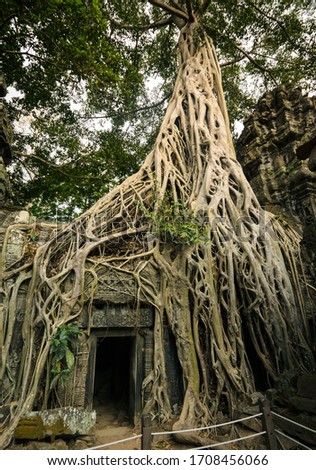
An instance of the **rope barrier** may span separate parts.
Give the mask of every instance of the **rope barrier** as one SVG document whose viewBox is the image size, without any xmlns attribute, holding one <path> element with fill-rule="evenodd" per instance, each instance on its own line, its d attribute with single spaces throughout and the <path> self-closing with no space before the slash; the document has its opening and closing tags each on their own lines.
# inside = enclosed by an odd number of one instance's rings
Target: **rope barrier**
<svg viewBox="0 0 316 470">
<path fill-rule="evenodd" d="M 300 442 L 289 436 L 276 429 L 276 433 L 277 433 L 301 446 L 302 447 L 308 450 L 313 450 Z"/>
<path fill-rule="evenodd" d="M 185 429 L 174 431 L 154 432 L 150 434 L 153 436 L 170 435 L 175 434 L 202 431 L 206 430 L 213 429 L 238 423 L 251 419 L 261 417 L 264 413 L 257 413 L 257 414 L 234 420 L 227 422 L 205 427 L 189 429 Z M 189 449 L 192 450 L 199 450 L 211 448 L 223 445 L 229 444 L 248 439 L 258 436 L 266 434 L 266 431 L 262 431 L 257 433 L 227 441 L 200 447 Z M 138 435 L 134 436 L 109 443 L 89 448 L 84 450 L 93 450 L 100 449 L 106 447 L 129 441 L 142 437 L 142 433 Z M 271 410 L 271 414 L 277 417 L 289 422 L 306 430 L 311 432 L 316 433 L 316 430 L 315 430 L 303 425 L 272 411 Z M 300 442 L 287 435 L 276 429 L 276 432 L 286 438 L 294 442 L 304 448 L 308 450 L 313 450 Z"/>
<path fill-rule="evenodd" d="M 190 449 L 191 450 L 200 450 L 215 447 L 232 443 L 248 439 L 258 436 L 266 434 L 266 431 L 262 431 L 262 432 L 257 433 L 246 436 L 245 437 L 237 438 L 236 439 L 209 445 Z"/>
<path fill-rule="evenodd" d="M 120 440 L 105 444 L 90 448 L 84 449 L 87 450 L 94 450 L 113 445 L 132 440 L 142 437 L 142 434 L 141 434 L 139 435 L 138 435 L 127 438 Z"/>
<path fill-rule="evenodd" d="M 271 410 L 271 414 L 276 416 L 282 419 L 292 423 L 293 424 L 311 432 L 316 433 L 316 430 L 314 430 L 308 427 L 294 421 L 290 419 L 276 413 L 272 411 Z"/>
<path fill-rule="evenodd" d="M 153 432 L 152 435 L 154 436 L 174 434 L 190 432 L 200 431 L 217 428 L 219 427 L 226 426 L 236 423 L 259 417 L 262 416 L 262 412 L 257 414 L 253 415 L 228 422 L 222 423 L 219 424 L 206 427 L 197 428 L 191 429 L 187 429 L 175 431 L 157 432 Z"/>
</svg>

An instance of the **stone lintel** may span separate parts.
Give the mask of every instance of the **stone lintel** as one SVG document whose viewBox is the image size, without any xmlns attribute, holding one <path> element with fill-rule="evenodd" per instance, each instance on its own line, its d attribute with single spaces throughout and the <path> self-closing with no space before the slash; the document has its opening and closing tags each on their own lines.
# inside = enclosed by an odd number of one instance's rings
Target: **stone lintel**
<svg viewBox="0 0 316 470">
<path fill-rule="evenodd" d="M 124 328 L 147 327 L 153 326 L 154 320 L 154 313 L 152 307 L 140 307 L 138 310 L 132 306 L 126 304 L 118 305 L 112 305 L 110 304 L 100 308 L 93 306 L 92 312 L 91 323 L 91 328 Z"/>
</svg>

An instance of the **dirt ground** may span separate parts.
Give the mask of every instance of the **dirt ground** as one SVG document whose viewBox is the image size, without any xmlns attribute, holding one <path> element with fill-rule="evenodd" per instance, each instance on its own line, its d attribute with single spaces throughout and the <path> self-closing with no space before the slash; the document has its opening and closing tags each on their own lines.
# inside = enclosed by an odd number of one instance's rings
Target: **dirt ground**
<svg viewBox="0 0 316 470">
<path fill-rule="evenodd" d="M 107 443 L 108 443 L 139 435 L 141 433 L 140 426 L 135 427 L 130 424 L 128 417 L 123 414 L 118 413 L 113 405 L 100 405 L 96 407 L 97 416 L 95 440 L 93 447 L 102 446 Z M 186 446 L 175 442 L 167 436 L 158 436 L 153 439 L 153 449 L 166 449 L 164 450 L 177 449 L 179 450 L 189 448 L 191 446 Z M 101 450 L 139 450 L 141 447 L 141 438 L 136 438 L 132 440 L 101 448 Z"/>
<path fill-rule="evenodd" d="M 118 410 L 114 404 L 111 403 L 107 405 L 99 404 L 94 406 L 97 414 L 95 432 L 95 436 L 80 436 L 75 439 L 67 439 L 56 438 L 55 442 L 43 441 L 18 441 L 11 443 L 10 450 L 74 450 L 93 449 L 97 446 L 101 451 L 114 450 L 137 450 L 141 449 L 141 438 L 137 438 L 109 446 L 104 445 L 109 443 L 133 437 L 141 434 L 140 425 L 134 427 L 130 422 L 128 416 L 122 411 Z M 173 449 L 180 450 L 193 447 L 179 444 L 174 441 L 168 436 L 157 436 L 153 438 L 153 449 L 169 450 Z M 152 428 L 155 431 L 159 429 Z"/>
<path fill-rule="evenodd" d="M 119 415 L 114 406 L 110 404 L 111 405 L 98 405 L 96 408 L 97 416 L 95 438 L 95 442 L 93 447 L 101 446 L 101 445 L 112 442 L 131 437 L 134 435 L 140 434 L 140 430 L 132 426 L 129 422 L 128 418 L 124 415 Z M 101 447 L 105 450 L 116 449 L 135 450 L 140 449 L 140 438 L 122 443 L 108 447 Z"/>
</svg>

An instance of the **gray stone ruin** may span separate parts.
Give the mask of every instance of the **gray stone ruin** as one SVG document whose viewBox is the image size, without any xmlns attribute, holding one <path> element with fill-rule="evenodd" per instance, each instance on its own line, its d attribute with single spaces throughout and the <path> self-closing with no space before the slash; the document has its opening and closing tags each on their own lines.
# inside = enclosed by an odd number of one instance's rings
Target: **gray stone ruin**
<svg viewBox="0 0 316 470">
<path fill-rule="evenodd" d="M 316 119 L 316 97 L 305 96 L 299 87 L 294 89 L 288 86 L 281 86 L 264 94 L 259 100 L 254 111 L 246 120 L 244 129 L 237 143 L 237 154 L 246 176 L 254 190 L 262 206 L 266 209 L 276 214 L 283 220 L 296 228 L 302 235 L 302 246 L 306 273 L 311 283 L 315 286 L 316 268 Z"/>
</svg>

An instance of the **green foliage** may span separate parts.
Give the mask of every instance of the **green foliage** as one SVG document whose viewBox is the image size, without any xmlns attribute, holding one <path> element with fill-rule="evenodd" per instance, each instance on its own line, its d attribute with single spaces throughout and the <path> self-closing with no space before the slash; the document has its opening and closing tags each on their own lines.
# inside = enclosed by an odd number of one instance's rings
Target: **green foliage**
<svg viewBox="0 0 316 470">
<path fill-rule="evenodd" d="M 72 324 L 65 324 L 60 327 L 51 342 L 50 354 L 51 360 L 51 370 L 52 378 L 50 386 L 50 390 L 56 388 L 59 384 L 63 389 L 72 371 L 75 361 L 75 352 L 80 343 L 80 337 L 83 333 L 81 329 L 77 326 Z"/>
<path fill-rule="evenodd" d="M 223 67 L 223 85 L 228 105 L 231 122 L 237 119 L 243 119 L 253 105 L 264 92 L 273 88 L 278 84 L 291 84 L 295 86 L 299 85 L 307 91 L 315 90 L 315 75 L 314 71 L 316 58 L 315 50 L 315 16 L 313 12 L 312 2 L 301 0 L 296 1 L 284 0 L 277 2 L 270 0 L 263 2 L 255 0 L 226 0 L 228 1 L 211 2 L 202 19 L 203 25 L 209 35 L 213 40 L 218 51 L 219 60 L 221 64 L 231 64 Z"/>
<path fill-rule="evenodd" d="M 191 210 L 180 202 L 174 202 L 168 193 L 161 202 L 157 210 L 149 211 L 141 204 L 140 207 L 144 215 L 147 219 L 151 227 L 152 233 L 164 243 L 171 243 L 175 245 L 189 245 L 202 242 L 207 244 L 208 240 L 206 228 L 201 221 L 198 220 Z"/>
<path fill-rule="evenodd" d="M 157 27 L 150 26 L 170 18 L 168 13 L 144 0 L 121 1 L 85 0 L 4 0 L 0 13 L 1 54 L 6 82 L 22 93 L 10 102 L 10 117 L 15 123 L 14 158 L 10 172 L 17 203 L 23 204 L 32 202 L 34 214 L 40 217 L 56 218 L 56 214 L 63 211 L 63 219 L 67 219 L 84 210 L 128 175 L 136 170 L 154 139 L 168 98 L 172 90 L 177 68 L 177 46 L 178 30 L 174 22 Z M 200 11 L 202 25 L 214 42 L 222 65 L 224 86 L 231 122 L 244 118 L 262 93 L 278 84 L 301 85 L 307 92 L 315 88 L 315 20 L 312 3 L 306 0 L 289 1 L 223 0 L 209 3 L 206 11 Z M 150 78 L 160 78 L 159 84 L 152 91 L 145 86 Z M 208 2 L 191 2 L 194 8 Z M 178 0 L 178 4 L 185 9 L 186 1 Z"/>
<path fill-rule="evenodd" d="M 101 110 L 113 109 L 113 120 L 119 116 L 119 109 L 132 102 L 131 97 L 140 94 L 135 90 L 142 80 L 133 62 L 130 49 L 111 36 L 103 0 L 86 1 L 82 0 L 46 0 L 28 1 L 6 0 L 1 10 L 0 26 L 2 41 L 0 45 L 3 68 L 7 85 L 13 85 L 21 94 L 9 103 L 10 119 L 15 123 L 14 158 L 10 171 L 15 202 L 21 204 L 32 203 L 31 211 L 38 217 L 54 219 L 62 213 L 62 219 L 68 219 L 84 210 L 112 187 L 137 168 L 135 164 L 141 151 L 139 144 L 134 157 L 126 156 L 126 135 L 120 140 L 126 119 L 116 123 L 115 140 L 112 133 L 104 130 L 104 125 L 111 128 L 112 124 L 106 117 L 96 131 L 88 117 Z M 122 158 L 118 154 L 123 147 L 126 166 L 122 169 Z M 113 147 L 114 139 L 120 146 Z M 118 161 L 116 171 L 111 170 Z M 106 137 L 110 137 L 102 149 Z M 133 83 L 133 90 L 127 85 Z M 132 140 L 139 143 L 140 138 Z"/>
<path fill-rule="evenodd" d="M 34 242 L 36 239 L 38 235 L 36 231 L 37 230 L 31 229 L 29 232 L 29 237 L 32 242 Z"/>
<path fill-rule="evenodd" d="M 3 63 L 6 78 L 8 82 L 24 93 L 24 107 L 31 109 L 35 106 L 51 105 L 52 98 L 57 95 L 59 99 L 63 98 L 68 87 L 75 87 L 81 78 L 87 80 L 90 86 L 111 85 L 117 82 L 125 67 L 129 67 L 128 63 L 122 59 L 118 50 L 109 37 L 107 28 L 108 24 L 102 12 L 103 2 L 99 0 L 88 2 L 81 0 L 26 0 L 22 2 L 18 0 L 5 0 L 1 13 L 2 17 Z"/>
<path fill-rule="evenodd" d="M 27 200 L 32 202 L 31 212 L 38 217 L 62 222 L 71 220 L 74 214 L 87 209 L 114 186 L 122 181 L 130 174 L 136 171 L 147 150 L 139 141 L 130 142 L 126 136 L 119 132 L 108 131 L 100 132 L 96 135 L 91 137 L 92 142 L 87 142 L 84 146 L 80 146 L 80 139 L 73 135 L 67 138 L 67 129 L 61 130 L 59 143 L 57 143 L 58 133 L 54 136 L 52 130 L 50 135 L 55 141 L 56 148 L 54 155 L 61 163 L 56 166 L 53 158 L 45 157 L 45 138 L 39 135 L 36 150 L 36 158 L 28 160 L 28 168 L 33 174 L 33 178 L 26 181 L 24 185 L 19 187 L 19 178 L 14 170 L 11 180 L 14 191 L 19 193 L 21 201 Z M 19 160 L 25 161 L 26 157 L 20 156 Z M 88 138 L 90 133 L 86 132 Z"/>
</svg>

